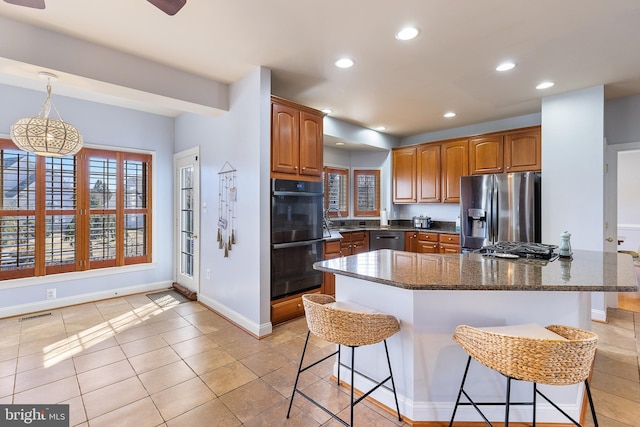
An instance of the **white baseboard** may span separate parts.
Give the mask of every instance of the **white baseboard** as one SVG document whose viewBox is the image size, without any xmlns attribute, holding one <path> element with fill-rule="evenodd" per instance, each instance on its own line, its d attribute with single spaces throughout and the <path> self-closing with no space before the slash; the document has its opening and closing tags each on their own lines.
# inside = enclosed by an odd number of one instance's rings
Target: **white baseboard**
<svg viewBox="0 0 640 427">
<path fill-rule="evenodd" d="M 272 333 L 272 326 L 271 322 L 263 324 L 259 324 L 252 321 L 241 314 L 220 303 L 213 299 L 201 294 L 198 294 L 198 301 L 212 309 L 252 334 L 258 337 L 262 337 Z"/>
<path fill-rule="evenodd" d="M 606 312 L 602 310 L 594 309 L 592 307 L 591 312 L 591 319 L 595 321 L 606 322 L 607 320 Z"/>
<path fill-rule="evenodd" d="M 154 283 L 114 289 L 67 297 L 59 298 L 14 306 L 4 308 L 0 308 L 0 318 L 16 316 L 40 311 L 60 308 L 95 301 L 145 292 L 170 288 L 173 282 L 171 281 L 163 281 Z"/>
</svg>

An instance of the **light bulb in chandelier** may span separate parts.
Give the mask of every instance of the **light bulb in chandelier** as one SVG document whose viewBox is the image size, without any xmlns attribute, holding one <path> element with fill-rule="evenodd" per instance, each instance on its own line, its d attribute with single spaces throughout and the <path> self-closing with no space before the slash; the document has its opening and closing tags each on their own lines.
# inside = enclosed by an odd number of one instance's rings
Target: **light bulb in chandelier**
<svg viewBox="0 0 640 427">
<path fill-rule="evenodd" d="M 47 96 L 37 115 L 33 117 L 20 119 L 11 126 L 10 137 L 19 149 L 43 156 L 56 156 L 74 155 L 82 149 L 83 141 L 82 136 L 74 126 L 63 121 L 61 116 L 51 99 L 51 80 L 58 77 L 49 73 L 41 72 L 40 76 L 48 79 L 47 86 Z M 59 119 L 50 118 L 49 115 L 53 107 Z"/>
</svg>

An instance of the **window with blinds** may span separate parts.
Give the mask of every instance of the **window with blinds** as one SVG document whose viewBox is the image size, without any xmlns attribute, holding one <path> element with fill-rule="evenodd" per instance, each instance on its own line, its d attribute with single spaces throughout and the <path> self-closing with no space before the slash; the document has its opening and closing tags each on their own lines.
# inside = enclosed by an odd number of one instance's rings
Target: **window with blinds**
<svg viewBox="0 0 640 427">
<path fill-rule="evenodd" d="M 151 206 L 151 155 L 107 150 L 83 149 L 75 156 L 53 157 L 41 157 L 17 149 L 10 140 L 0 138 L 0 280 L 37 276 L 139 263 L 151 262 Z"/>
</svg>

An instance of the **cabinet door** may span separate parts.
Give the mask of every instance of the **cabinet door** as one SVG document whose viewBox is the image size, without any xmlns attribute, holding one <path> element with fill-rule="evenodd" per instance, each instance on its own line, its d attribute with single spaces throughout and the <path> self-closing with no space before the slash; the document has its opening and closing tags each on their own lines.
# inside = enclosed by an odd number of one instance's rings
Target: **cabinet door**
<svg viewBox="0 0 640 427">
<path fill-rule="evenodd" d="M 323 117 L 315 115 L 305 111 L 300 111 L 299 168 L 300 175 L 315 176 L 319 177 L 322 176 L 323 160 Z"/>
<path fill-rule="evenodd" d="M 541 171 L 541 132 L 539 128 L 531 131 L 508 134 L 505 137 L 505 164 L 506 172 Z"/>
<path fill-rule="evenodd" d="M 442 144 L 442 178 L 443 182 L 442 189 L 442 197 L 444 203 L 460 203 L 460 177 L 468 175 L 468 141 L 465 139 L 463 140 L 452 141 Z"/>
<path fill-rule="evenodd" d="M 503 136 L 496 136 L 472 138 L 469 142 L 469 163 L 470 174 L 478 174 L 499 173 L 503 173 Z"/>
<path fill-rule="evenodd" d="M 299 158 L 299 127 L 300 114 L 298 110 L 289 106 L 272 103 L 272 150 L 271 154 L 272 164 L 272 171 L 281 173 L 298 174 Z"/>
<path fill-rule="evenodd" d="M 415 232 L 405 232 L 405 246 L 404 250 L 408 252 L 416 252 L 417 250 L 417 233 Z"/>
<path fill-rule="evenodd" d="M 353 255 L 369 251 L 369 234 L 366 230 L 362 232 L 351 232 L 351 249 Z"/>
<path fill-rule="evenodd" d="M 438 144 L 424 144 L 417 147 L 417 191 L 418 197 L 417 202 L 421 203 L 432 203 L 441 201 L 441 146 Z"/>
<path fill-rule="evenodd" d="M 416 155 L 416 147 L 407 147 L 393 150 L 392 161 L 392 176 L 393 198 L 393 203 L 416 203 L 416 170 L 417 166 Z"/>
<path fill-rule="evenodd" d="M 341 255 L 344 256 L 352 255 L 351 236 L 352 232 L 343 232 L 339 233 L 341 234 L 343 238 L 340 242 L 341 248 L 340 247 Z"/>
</svg>

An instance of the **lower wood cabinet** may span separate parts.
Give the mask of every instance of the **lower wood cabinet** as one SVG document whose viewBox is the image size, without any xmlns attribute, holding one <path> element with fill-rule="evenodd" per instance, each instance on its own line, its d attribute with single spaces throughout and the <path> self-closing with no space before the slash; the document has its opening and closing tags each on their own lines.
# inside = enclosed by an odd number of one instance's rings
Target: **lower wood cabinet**
<svg viewBox="0 0 640 427">
<path fill-rule="evenodd" d="M 447 254 L 449 253 L 453 254 L 457 254 L 461 252 L 460 249 L 460 238 L 459 234 L 445 234 L 443 233 L 439 235 L 439 252 Z"/>
<path fill-rule="evenodd" d="M 343 237 L 341 245 L 341 251 L 343 256 L 353 255 L 369 251 L 369 231 L 355 231 L 353 232 L 341 232 Z"/>
<path fill-rule="evenodd" d="M 331 241 L 325 241 L 324 246 L 324 259 L 326 260 L 338 258 L 342 256 L 341 245 L 341 240 L 333 240 Z M 324 272 L 323 277 L 322 294 L 335 295 L 335 275 L 331 273 Z"/>
<path fill-rule="evenodd" d="M 438 233 L 418 232 L 417 235 L 417 243 L 416 252 L 421 253 L 439 253 L 438 238 Z"/>
<path fill-rule="evenodd" d="M 459 247 L 460 237 L 458 234 L 452 234 L 414 231 L 405 232 L 405 251 L 409 252 L 426 253 L 460 253 L 460 245 Z"/>
<path fill-rule="evenodd" d="M 304 309 L 302 299 L 302 294 L 316 293 L 320 293 L 320 289 L 313 291 L 309 291 L 296 295 L 280 299 L 272 302 L 271 305 L 271 320 L 272 324 L 276 324 L 305 315 L 304 314 Z"/>
</svg>

